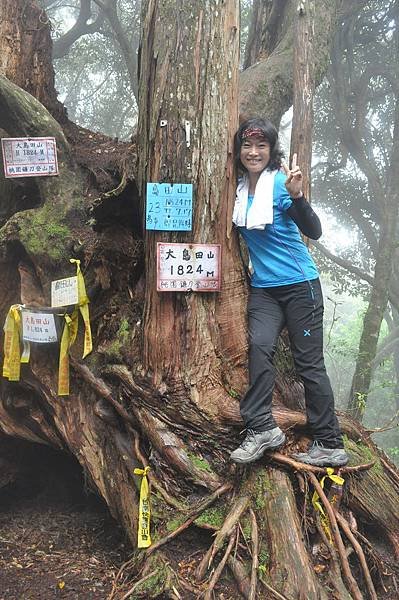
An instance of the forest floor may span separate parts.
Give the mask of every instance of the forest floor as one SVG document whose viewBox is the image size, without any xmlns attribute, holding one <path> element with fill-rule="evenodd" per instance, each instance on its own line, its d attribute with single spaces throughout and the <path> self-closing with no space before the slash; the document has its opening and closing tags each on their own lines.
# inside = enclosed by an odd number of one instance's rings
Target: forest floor
<svg viewBox="0 0 399 600">
<path fill-rule="evenodd" d="M 12 483 L 0 489 L 0 600 L 107 600 L 115 586 L 114 600 L 120 600 L 133 584 L 123 578 L 114 586 L 115 579 L 120 568 L 131 557 L 132 549 L 122 530 L 111 516 L 105 504 L 94 494 L 87 489 L 79 466 L 73 459 L 44 447 L 29 444 L 22 458 L 26 466 Z M 172 567 L 189 581 L 201 556 L 197 551 L 195 557 L 189 554 L 193 541 L 188 533 L 171 543 Z M 230 582 L 222 580 L 215 590 L 216 600 L 237 600 L 239 595 Z M 184 591 L 184 600 L 190 600 L 196 596 Z M 208 536 L 203 536 L 204 552 L 209 542 Z M 200 529 L 196 535 L 197 545 L 202 533 Z M 144 598 L 141 594 L 130 597 Z"/>
<path fill-rule="evenodd" d="M 36 480 L 28 474 L 25 479 L 0 490 L 0 600 L 46 600 L 59 599 L 99 600 L 107 598 L 120 565 L 126 560 L 129 554 L 129 546 L 121 530 L 111 516 L 103 503 L 94 494 L 86 494 L 77 476 L 78 470 L 72 470 L 68 464 L 68 479 L 62 476 L 62 471 L 48 470 L 47 479 L 43 480 L 43 472 L 35 473 Z"/>
<path fill-rule="evenodd" d="M 6 470 L 0 466 L 0 600 L 97 600 L 148 599 L 144 591 L 129 595 L 128 591 L 134 585 L 127 568 L 119 578 L 118 572 L 132 555 L 132 549 L 122 530 L 111 516 L 104 502 L 89 489 L 77 462 L 72 458 L 43 446 L 1 439 L 0 448 L 8 463 L 25 465 L 10 482 L 4 485 Z M 194 572 L 212 539 L 212 532 L 192 527 L 170 542 L 165 549 L 165 556 L 171 568 L 187 584 L 195 583 Z M 214 595 L 215 600 L 237 600 L 241 597 L 231 579 L 223 576 L 216 587 Z M 378 585 L 378 599 L 391 600 L 399 597 L 395 577 L 385 578 L 385 587 Z M 180 589 L 181 600 L 194 600 L 199 594 Z M 380 547 L 387 565 L 392 562 L 392 557 L 384 556 Z M 378 534 L 373 542 L 377 547 Z"/>
</svg>

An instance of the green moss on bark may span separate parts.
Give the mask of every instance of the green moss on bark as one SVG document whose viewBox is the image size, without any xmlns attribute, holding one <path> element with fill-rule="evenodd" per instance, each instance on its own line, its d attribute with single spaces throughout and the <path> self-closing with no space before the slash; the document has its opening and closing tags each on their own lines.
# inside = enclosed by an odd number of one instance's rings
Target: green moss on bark
<svg viewBox="0 0 399 600">
<path fill-rule="evenodd" d="M 207 461 L 201 457 L 195 454 L 191 453 L 187 453 L 189 458 L 196 468 L 200 469 L 200 470 L 212 473 L 212 471 L 211 467 Z"/>
<path fill-rule="evenodd" d="M 350 439 L 346 436 L 344 436 L 344 446 L 349 455 L 351 465 L 365 464 L 374 461 L 376 462 L 370 471 L 376 474 L 383 474 L 383 468 L 380 461 L 379 457 L 365 444 L 360 442 L 356 442 Z"/>
<path fill-rule="evenodd" d="M 265 497 L 270 494 L 272 490 L 272 486 L 269 478 L 266 471 L 259 471 L 256 478 L 254 487 L 253 492 L 253 496 L 255 504 L 256 509 L 264 509 L 266 502 Z"/>
<path fill-rule="evenodd" d="M 66 245 L 71 236 L 71 232 L 65 221 L 65 214 L 62 208 L 56 209 L 48 204 L 39 209 L 31 210 L 19 215 L 20 239 L 29 254 L 34 255 L 46 254 L 55 261 L 65 257 Z"/>
<path fill-rule="evenodd" d="M 209 525 L 218 529 L 221 527 L 225 519 L 226 513 L 226 509 L 221 507 L 214 506 L 206 510 L 195 520 L 195 524 L 200 525 L 198 526 L 205 525 Z"/>
</svg>

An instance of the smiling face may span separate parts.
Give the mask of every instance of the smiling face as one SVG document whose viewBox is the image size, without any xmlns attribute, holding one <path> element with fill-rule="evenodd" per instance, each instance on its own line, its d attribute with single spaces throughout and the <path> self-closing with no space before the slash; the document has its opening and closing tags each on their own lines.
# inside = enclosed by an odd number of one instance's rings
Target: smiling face
<svg viewBox="0 0 399 600">
<path fill-rule="evenodd" d="M 263 136 L 251 136 L 246 138 L 242 141 L 240 153 L 240 159 L 243 167 L 246 169 L 250 176 L 259 175 L 267 166 L 270 160 L 270 145 Z"/>
</svg>

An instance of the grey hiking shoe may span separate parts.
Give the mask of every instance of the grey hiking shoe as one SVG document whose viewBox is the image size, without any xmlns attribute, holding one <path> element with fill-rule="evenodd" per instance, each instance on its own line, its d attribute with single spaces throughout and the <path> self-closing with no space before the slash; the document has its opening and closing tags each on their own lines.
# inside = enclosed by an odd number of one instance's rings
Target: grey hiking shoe
<svg viewBox="0 0 399 600">
<path fill-rule="evenodd" d="M 279 427 L 278 427 L 265 431 L 256 431 L 252 429 L 246 429 L 246 437 L 239 447 L 231 453 L 230 458 L 235 462 L 244 464 L 258 460 L 263 454 L 267 450 L 275 449 L 285 443 L 285 435 Z"/>
<path fill-rule="evenodd" d="M 310 447 L 307 452 L 294 454 L 292 456 L 293 459 L 306 464 L 324 467 L 338 467 L 346 465 L 348 462 L 349 458 L 346 452 L 343 448 L 339 448 L 333 449 L 324 447 L 323 444 L 315 440 Z"/>
</svg>

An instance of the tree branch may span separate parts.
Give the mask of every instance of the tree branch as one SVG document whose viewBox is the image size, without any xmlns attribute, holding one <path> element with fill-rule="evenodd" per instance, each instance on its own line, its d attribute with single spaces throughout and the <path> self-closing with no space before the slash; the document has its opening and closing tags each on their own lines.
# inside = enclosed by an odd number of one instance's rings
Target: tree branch
<svg viewBox="0 0 399 600">
<path fill-rule="evenodd" d="M 355 222 L 359 228 L 365 239 L 369 245 L 374 257 L 378 254 L 378 241 L 375 233 L 371 224 L 367 219 L 362 212 L 361 208 L 358 203 L 354 202 L 350 203 L 346 210 L 350 216 Z"/>
<path fill-rule="evenodd" d="M 130 85 L 134 95 L 137 99 L 138 95 L 137 64 L 137 45 L 131 43 L 122 26 L 118 16 L 116 2 L 108 0 L 107 1 L 97 0 L 93 0 L 102 11 L 106 18 L 114 34 L 115 40 L 120 47 L 123 56 L 125 60 L 129 76 Z"/>
<path fill-rule="evenodd" d="M 279 124 L 282 115 L 292 104 L 292 78 L 293 34 L 292 24 L 298 3 L 294 2 L 283 3 L 279 0 L 274 3 L 275 10 L 273 16 L 277 21 L 274 25 L 274 29 L 283 32 L 278 40 L 274 40 L 274 44 L 271 49 L 267 47 L 268 39 L 259 49 L 258 56 L 254 57 L 247 52 L 253 64 L 240 73 L 240 111 L 244 114 L 257 114 L 261 116 L 267 116 L 275 125 Z M 315 2 L 315 34 L 314 39 L 315 73 L 316 86 L 322 81 L 329 58 L 330 47 L 337 27 L 338 10 L 342 9 L 343 3 L 336 0 Z M 361 10 L 366 0 L 358 0 L 358 3 L 350 4 L 355 15 Z"/>
<path fill-rule="evenodd" d="M 151 554 L 160 547 L 176 537 L 183 531 L 189 527 L 209 506 L 223 494 L 231 490 L 231 484 L 225 483 L 196 507 L 186 521 L 174 530 L 148 548 L 147 552 L 147 556 Z"/>
<path fill-rule="evenodd" d="M 355 600 L 364 600 L 356 581 L 352 575 L 345 549 L 339 530 L 335 514 L 319 482 L 313 473 L 309 473 L 308 476 L 324 505 L 326 511 L 328 515 L 330 523 L 332 535 L 334 539 L 339 555 L 345 577 L 352 595 Z"/>
<path fill-rule="evenodd" d="M 235 500 L 230 509 L 221 528 L 217 533 L 213 543 L 203 557 L 196 570 L 195 575 L 196 579 L 198 582 L 203 580 L 207 571 L 210 567 L 216 554 L 223 546 L 225 539 L 230 536 L 234 528 L 243 514 L 247 509 L 250 503 L 250 496 L 242 496 Z"/>
<path fill-rule="evenodd" d="M 52 8 L 54 4 L 56 4 L 61 0 L 41 0 L 41 4 L 42 4 L 44 9 L 47 11 L 47 10 Z"/>
<path fill-rule="evenodd" d="M 67 54 L 70 48 L 81 36 L 93 33 L 99 31 L 100 28 L 104 20 L 104 15 L 100 13 L 94 22 L 89 24 L 86 22 L 92 17 L 91 0 L 80 0 L 80 11 L 77 19 L 74 25 L 63 35 L 53 42 L 53 58 L 57 59 L 61 58 Z"/>
<path fill-rule="evenodd" d="M 345 518 L 336 511 L 334 511 L 335 516 L 341 528 L 352 545 L 358 557 L 364 576 L 368 592 L 371 600 L 378 600 L 378 599 L 373 583 L 363 550 L 360 544 L 356 539 L 351 530 L 348 523 Z"/>
<path fill-rule="evenodd" d="M 398 345 L 399 341 L 399 337 L 394 337 L 396 338 L 390 340 L 389 342 L 385 343 L 385 339 L 391 336 L 387 336 L 383 341 L 380 348 L 377 351 L 377 353 L 371 364 L 372 371 L 374 371 L 382 361 L 392 354 Z M 395 330 L 397 335 L 399 334 L 398 328 Z"/>
<path fill-rule="evenodd" d="M 233 531 L 230 536 L 228 544 L 225 552 L 219 564 L 216 568 L 212 576 L 208 587 L 206 591 L 204 596 L 204 600 L 212 600 L 213 596 L 213 591 L 216 584 L 219 579 L 224 567 L 233 548 L 234 543 L 236 535 L 236 531 Z"/>
<path fill-rule="evenodd" d="M 345 50 L 349 52 L 352 50 L 351 42 L 346 41 L 344 32 L 341 32 L 332 51 L 331 56 L 330 82 L 333 92 L 333 101 L 337 120 L 339 125 L 341 140 L 367 179 L 370 191 L 375 201 L 375 208 L 381 219 L 380 203 L 384 200 L 384 190 L 374 157 L 363 141 L 367 138 L 365 121 L 366 115 L 364 104 L 364 95 L 360 97 L 356 96 L 357 102 L 354 107 L 355 111 L 355 122 L 351 123 L 349 100 L 354 92 L 349 87 L 345 78 L 345 71 L 342 67 L 342 60 Z M 367 78 L 361 82 L 364 87 Z"/>
<path fill-rule="evenodd" d="M 328 249 L 319 242 L 314 240 L 310 240 L 311 245 L 317 248 L 324 256 L 330 260 L 348 271 L 353 274 L 360 279 L 365 281 L 372 286 L 374 285 L 374 277 L 371 275 L 363 271 L 351 263 L 349 261 L 331 253 Z M 399 296 L 394 292 L 390 289 L 388 299 L 392 306 L 397 310 L 399 309 Z"/>
<path fill-rule="evenodd" d="M 326 247 L 319 242 L 314 240 L 310 240 L 311 245 L 318 249 L 323 255 L 331 261 L 337 264 L 351 273 L 355 275 L 360 279 L 365 281 L 371 285 L 374 285 L 374 277 L 354 265 L 349 261 L 338 256 L 329 251 Z"/>
<path fill-rule="evenodd" d="M 256 600 L 257 583 L 257 579 L 259 563 L 258 555 L 259 551 L 259 538 L 258 527 L 256 517 L 254 512 L 251 507 L 249 511 L 251 524 L 252 555 L 251 577 L 250 590 L 248 600 Z"/>
<path fill-rule="evenodd" d="M 325 467 L 321 467 L 310 465 L 296 461 L 288 456 L 277 452 L 272 452 L 274 453 L 269 453 L 269 459 L 283 465 L 291 467 L 295 471 L 303 472 L 305 473 L 309 472 L 315 474 L 321 475 L 326 473 Z M 371 469 L 374 466 L 375 462 L 374 460 L 373 462 L 362 464 L 356 466 L 350 467 L 352 466 L 341 467 L 340 470 L 341 473 L 354 473 Z"/>
</svg>

